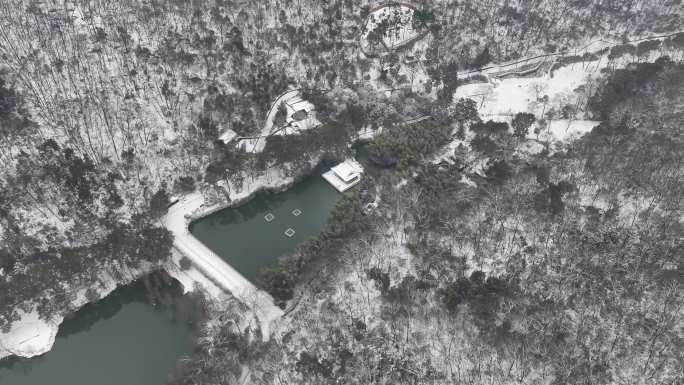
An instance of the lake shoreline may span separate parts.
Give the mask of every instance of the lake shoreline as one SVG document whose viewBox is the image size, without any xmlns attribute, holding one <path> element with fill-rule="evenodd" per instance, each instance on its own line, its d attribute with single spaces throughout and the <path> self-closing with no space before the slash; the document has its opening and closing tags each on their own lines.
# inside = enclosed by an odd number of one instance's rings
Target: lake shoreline
<svg viewBox="0 0 684 385">
<path fill-rule="evenodd" d="M 182 283 L 187 291 L 192 291 L 199 286 L 214 300 L 220 301 L 228 295 L 236 298 L 251 310 L 251 318 L 259 325 L 264 342 L 270 337 L 270 325 L 278 320 L 283 314 L 282 310 L 276 306 L 270 294 L 260 289 L 236 270 L 228 263 L 190 233 L 189 227 L 192 222 L 224 209 L 244 204 L 261 192 L 269 191 L 274 192 L 286 190 L 295 184 L 319 170 L 318 166 L 323 162 L 322 155 L 308 162 L 308 166 L 295 175 L 288 175 L 283 168 L 271 168 L 265 173 L 241 185 L 241 189 L 219 186 L 225 194 L 219 195 L 209 195 L 212 191 L 196 191 L 183 197 L 169 208 L 169 212 L 161 219 L 161 224 L 174 234 L 174 250 L 178 252 L 167 268 L 168 273 Z M 190 260 L 190 266 L 185 269 L 180 269 L 180 262 L 184 257 Z"/>
<path fill-rule="evenodd" d="M 197 327 L 199 303 L 194 296 L 185 295 L 180 283 L 173 279 L 162 269 L 158 269 L 126 285 L 118 287 L 101 300 L 84 305 L 77 311 L 64 318 L 51 351 L 39 357 L 28 358 L 15 356 L 7 357 L 0 362 L 0 383 L 23 385 L 53 384 L 58 385 L 82 385 L 96 383 L 103 385 L 112 385 L 123 383 L 130 385 L 163 385 L 170 374 L 174 372 L 180 358 L 191 352 Z"/>
<path fill-rule="evenodd" d="M 196 284 L 206 289 L 212 284 L 196 275 L 189 274 L 179 269 L 178 262 L 179 258 L 172 258 L 158 266 L 146 266 L 134 271 L 130 270 L 126 274 L 128 279 L 120 280 L 115 279 L 109 272 L 104 271 L 98 275 L 98 282 L 103 284 L 96 288 L 98 295 L 98 299 L 94 301 L 85 298 L 85 291 L 93 286 L 75 289 L 80 293 L 77 298 L 64 313 L 54 315 L 51 320 L 41 320 L 36 311 L 23 314 L 21 318 L 13 323 L 12 327 L 8 333 L 0 333 L 0 361 L 13 356 L 24 358 L 30 358 L 40 356 L 51 350 L 61 325 L 64 319 L 75 314 L 85 305 L 97 302 L 105 298 L 113 291 L 158 270 L 165 270 L 170 276 L 180 283 L 186 293 L 194 291 Z M 298 182 L 313 174 L 325 161 L 319 157 L 308 164 L 310 168 L 292 177 L 283 176 L 281 169 L 275 170 L 278 175 L 265 175 L 261 178 L 255 178 L 255 182 L 236 192 L 236 196 L 229 201 L 212 203 L 207 205 L 203 204 L 198 210 L 188 214 L 191 222 L 226 208 L 239 206 L 248 202 L 260 193 L 267 192 L 275 193 L 285 191 Z M 209 287 L 207 291 L 215 299 L 220 299 L 216 289 Z"/>
</svg>

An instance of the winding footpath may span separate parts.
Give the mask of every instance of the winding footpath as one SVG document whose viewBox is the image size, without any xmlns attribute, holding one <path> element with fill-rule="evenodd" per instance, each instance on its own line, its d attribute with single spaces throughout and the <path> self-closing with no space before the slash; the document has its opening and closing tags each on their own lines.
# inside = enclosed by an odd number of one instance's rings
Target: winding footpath
<svg viewBox="0 0 684 385">
<path fill-rule="evenodd" d="M 263 151 L 266 141 L 264 139 L 271 135 L 273 130 L 273 121 L 275 116 L 282 101 L 285 99 L 293 96 L 300 92 L 299 88 L 294 89 L 289 89 L 278 96 L 276 98 L 272 104 L 267 114 L 265 122 L 260 134 L 252 138 L 252 140 L 250 152 L 259 152 Z M 248 140 L 251 138 L 243 138 Z"/>
</svg>

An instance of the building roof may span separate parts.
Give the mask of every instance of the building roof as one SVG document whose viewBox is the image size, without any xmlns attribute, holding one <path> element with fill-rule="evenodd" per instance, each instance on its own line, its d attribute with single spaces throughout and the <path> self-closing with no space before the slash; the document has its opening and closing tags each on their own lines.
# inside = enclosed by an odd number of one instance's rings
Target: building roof
<svg viewBox="0 0 684 385">
<path fill-rule="evenodd" d="M 352 159 L 348 159 L 343 162 L 331 168 L 331 169 L 338 177 L 346 182 L 350 182 L 349 181 L 363 172 L 363 167 L 359 163 Z"/>
<path fill-rule="evenodd" d="M 238 134 L 234 131 L 230 129 L 226 129 L 226 130 L 222 132 L 219 136 L 219 140 L 226 144 L 233 140 L 237 135 Z"/>
</svg>

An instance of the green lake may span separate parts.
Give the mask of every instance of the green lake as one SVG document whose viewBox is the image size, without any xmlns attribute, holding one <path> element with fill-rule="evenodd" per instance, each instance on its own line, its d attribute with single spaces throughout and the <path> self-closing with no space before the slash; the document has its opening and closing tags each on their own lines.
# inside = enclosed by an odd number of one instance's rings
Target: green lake
<svg viewBox="0 0 684 385">
<path fill-rule="evenodd" d="M 193 311 L 191 298 L 182 296 L 178 284 L 156 290 L 158 298 L 152 301 L 148 291 L 140 281 L 128 286 L 120 288 L 102 300 L 85 306 L 62 324 L 52 350 L 42 356 L 29 359 L 9 359 L 0 361 L 0 385 L 165 385 L 179 358 L 189 351 L 191 329 L 190 322 Z"/>
<path fill-rule="evenodd" d="M 192 234 L 216 253 L 248 279 L 253 281 L 259 266 L 275 262 L 279 256 L 293 251 L 298 244 L 319 233 L 331 210 L 342 196 L 320 176 L 320 171 L 314 174 L 285 191 L 280 193 L 262 192 L 257 194 L 245 204 L 236 207 L 222 210 L 193 222 L 190 228 Z M 291 228 L 295 234 L 289 237 L 284 233 Z M 273 216 L 270 222 L 264 217 L 269 214 Z"/>
<path fill-rule="evenodd" d="M 99 302 L 85 306 L 62 324 L 54 346 L 51 351 L 42 356 L 29 359 L 7 359 L 0 362 L 0 385 L 165 385 L 179 358 L 189 352 L 191 337 L 192 301 L 181 294 L 178 284 L 156 290 L 157 295 L 153 297 L 140 281 L 128 286 L 120 288 Z M 276 261 L 279 256 L 293 251 L 298 244 L 318 233 L 341 195 L 316 172 L 311 176 L 284 192 L 277 193 L 261 192 L 239 207 L 225 209 L 194 222 L 191 226 L 191 232 L 250 280 L 254 279 L 258 266 Z M 295 231 L 291 238 L 284 234 L 289 227 Z M 263 218 L 269 213 L 274 217 L 270 222 Z"/>
</svg>

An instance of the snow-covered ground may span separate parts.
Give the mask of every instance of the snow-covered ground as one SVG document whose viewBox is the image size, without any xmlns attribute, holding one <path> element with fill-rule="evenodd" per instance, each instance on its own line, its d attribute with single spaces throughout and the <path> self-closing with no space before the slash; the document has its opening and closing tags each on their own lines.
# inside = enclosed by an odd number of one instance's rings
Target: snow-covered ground
<svg viewBox="0 0 684 385">
<path fill-rule="evenodd" d="M 612 39 L 604 37 L 597 39 L 585 41 L 583 44 L 579 44 L 575 47 L 561 52 L 549 53 L 520 59 L 520 58 L 498 63 L 493 63 L 479 69 L 472 69 L 463 71 L 459 71 L 459 78 L 464 79 L 470 78 L 473 75 L 479 74 L 491 77 L 499 77 L 506 74 L 517 73 L 536 67 L 540 67 L 545 63 L 552 63 L 558 58 L 565 56 L 601 55 L 606 60 L 610 48 L 625 44 L 631 44 L 636 46 L 639 43 L 646 41 L 661 41 L 683 31 L 679 31 L 662 35 L 636 38 L 628 41 L 620 39 Z M 645 57 L 636 57 L 633 55 L 627 55 L 617 60 L 618 62 L 631 61 L 641 60 L 652 61 L 656 60 L 660 56 L 667 55 L 674 57 L 681 55 L 681 51 L 676 49 L 672 50 L 665 49 L 661 48 L 651 52 Z M 616 60 L 611 60 L 614 64 Z"/>
<path fill-rule="evenodd" d="M 459 77 L 464 78 L 479 74 L 487 78 L 489 82 L 466 84 L 458 87 L 454 95 L 454 101 L 464 98 L 469 98 L 478 102 L 478 110 L 483 120 L 508 121 L 516 112 L 529 112 L 535 114 L 539 120 L 546 117 L 543 115 L 553 108 L 557 111 L 568 105 L 579 111 L 584 109 L 588 97 L 594 92 L 598 79 L 605 76 L 601 71 L 606 68 L 622 68 L 634 62 L 654 61 L 663 55 L 677 56 L 678 51 L 656 50 L 643 57 L 631 55 L 610 59 L 608 52 L 598 54 L 599 50 L 618 45 L 623 43 L 609 42 L 598 40 L 567 52 L 568 55 L 581 56 L 587 54 L 596 55 L 594 59 L 565 65 L 552 71 L 546 71 L 542 76 L 526 77 L 514 77 L 498 78 L 501 74 L 514 72 L 532 64 L 545 62 L 549 63 L 564 55 L 558 54 L 546 55 L 504 63 L 494 64 L 479 71 L 472 70 L 459 73 Z M 662 37 L 638 40 L 662 40 Z"/>
<path fill-rule="evenodd" d="M 416 38 L 420 33 L 413 28 L 413 16 L 414 10 L 410 7 L 403 4 L 398 5 L 384 6 L 371 12 L 368 17 L 366 25 L 361 40 L 361 44 L 364 49 L 372 48 L 368 41 L 368 34 L 376 28 L 383 20 L 387 20 L 391 21 L 391 26 L 382 37 L 382 44 L 389 49 L 393 49 L 401 46 Z"/>
<path fill-rule="evenodd" d="M 509 121 L 512 116 L 519 112 L 529 112 L 535 114 L 538 118 L 542 118 L 543 113 L 553 107 L 558 108 L 583 102 L 587 85 L 592 84 L 601 74 L 595 67 L 575 65 L 562 67 L 556 71 L 552 78 L 548 73 L 540 77 L 508 78 L 501 80 L 494 79 L 491 83 L 481 83 L 469 84 L 458 87 L 454 95 L 454 101 L 463 98 L 469 98 L 478 102 L 478 110 L 483 120 Z"/>
<path fill-rule="evenodd" d="M 13 355 L 24 357 L 33 357 L 44 353 L 50 350 L 55 340 L 59 325 L 62 321 L 62 317 L 58 317 L 53 321 L 47 321 L 40 319 L 37 312 L 24 313 L 20 310 L 20 320 L 13 323 L 11 330 L 7 333 L 0 333 L 0 359 Z"/>
<path fill-rule="evenodd" d="M 584 109 L 588 97 L 598 78 L 603 75 L 599 71 L 602 67 L 600 60 L 586 65 L 568 65 L 556 70 L 554 75 L 547 74 L 537 77 L 508 78 L 500 80 L 492 79 L 490 83 L 477 83 L 459 86 L 454 94 L 454 102 L 466 97 L 476 101 L 480 117 L 484 120 L 502 121 L 510 123 L 516 113 L 527 112 L 534 114 L 538 120 L 546 118 L 549 111 L 559 111 L 565 107 L 570 106 L 580 111 Z M 534 131 L 534 126 L 530 128 L 527 138 L 536 141 L 540 141 L 550 144 L 574 139 L 587 133 L 600 122 L 595 121 L 571 119 L 551 119 Z M 526 144 L 530 152 L 537 152 L 543 147 L 534 143 Z"/>
</svg>

